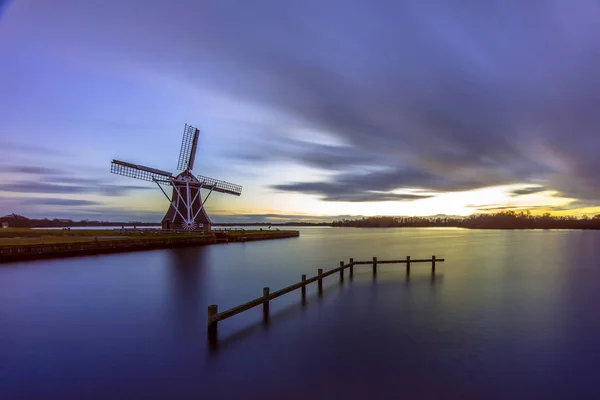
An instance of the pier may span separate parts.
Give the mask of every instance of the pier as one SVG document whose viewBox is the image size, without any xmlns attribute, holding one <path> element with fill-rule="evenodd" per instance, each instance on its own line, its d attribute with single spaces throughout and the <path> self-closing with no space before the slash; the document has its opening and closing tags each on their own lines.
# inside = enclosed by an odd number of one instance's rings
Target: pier
<svg viewBox="0 0 600 400">
<path fill-rule="evenodd" d="M 324 272 L 323 269 L 318 269 L 317 275 L 309 278 L 303 273 L 300 282 L 286 287 L 271 293 L 269 287 L 264 287 L 262 296 L 243 304 L 219 313 L 217 304 L 208 306 L 208 338 L 211 343 L 217 340 L 218 323 L 250 309 L 262 305 L 263 309 L 263 321 L 269 320 L 269 305 L 270 301 L 289 293 L 301 289 L 301 298 L 304 303 L 306 300 L 306 286 L 313 283 L 317 282 L 319 296 L 323 291 L 323 279 L 329 276 L 339 273 L 340 281 L 344 281 L 345 270 L 348 270 L 350 280 L 354 278 L 354 267 L 358 265 L 371 265 L 373 277 L 377 275 L 378 266 L 381 264 L 405 264 L 407 277 L 410 273 L 411 269 L 411 264 L 426 263 L 430 263 L 431 267 L 431 273 L 435 275 L 436 263 L 446 261 L 442 258 L 438 258 L 434 255 L 431 259 L 412 259 L 409 255 L 405 259 L 385 260 L 379 260 L 374 256 L 372 260 L 366 261 L 355 261 L 350 257 L 348 264 L 341 260 L 339 267 Z"/>
</svg>

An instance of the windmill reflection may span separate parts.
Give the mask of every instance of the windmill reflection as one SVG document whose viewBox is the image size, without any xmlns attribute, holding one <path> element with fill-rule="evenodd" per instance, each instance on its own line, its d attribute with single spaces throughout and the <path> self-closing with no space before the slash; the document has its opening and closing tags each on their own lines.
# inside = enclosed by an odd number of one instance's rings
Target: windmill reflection
<svg viewBox="0 0 600 400">
<path fill-rule="evenodd" d="M 186 338 L 198 338 L 198 334 L 205 328 L 207 283 L 205 278 L 206 272 L 206 247 L 192 247 L 171 249 L 168 254 L 170 263 L 169 268 L 169 273 L 172 284 L 172 307 L 171 314 L 174 320 L 174 326 L 178 329 L 178 334 Z"/>
</svg>

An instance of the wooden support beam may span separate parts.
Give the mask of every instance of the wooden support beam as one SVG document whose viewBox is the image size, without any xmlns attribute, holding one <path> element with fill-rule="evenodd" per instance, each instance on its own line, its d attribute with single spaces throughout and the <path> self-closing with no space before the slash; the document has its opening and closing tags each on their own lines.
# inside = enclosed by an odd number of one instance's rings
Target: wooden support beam
<svg viewBox="0 0 600 400">
<path fill-rule="evenodd" d="M 435 266 L 436 258 L 434 254 L 432 257 L 432 274 L 436 273 L 435 272 Z"/>
<path fill-rule="evenodd" d="M 218 306 L 216 305 L 209 305 L 208 308 L 208 337 L 209 341 L 216 341 L 217 337 L 217 332 L 218 322 L 219 321 L 214 318 L 218 313 Z"/>
<path fill-rule="evenodd" d="M 377 257 L 373 257 L 372 265 L 373 269 L 373 276 L 376 276 L 377 272 Z"/>
<path fill-rule="evenodd" d="M 344 261 L 340 261 L 340 281 L 344 282 Z"/>
<path fill-rule="evenodd" d="M 306 299 L 306 283 L 305 285 L 306 278 L 306 274 L 303 274 L 301 280 L 303 284 L 301 288 L 302 297 L 303 303 Z"/>
<path fill-rule="evenodd" d="M 350 258 L 349 261 L 350 266 L 349 268 L 349 272 L 350 278 L 352 281 L 353 276 L 354 262 L 353 258 Z"/>
<path fill-rule="evenodd" d="M 407 256 L 406 259 L 406 274 L 409 275 L 410 273 L 410 256 Z"/>
<path fill-rule="evenodd" d="M 263 290 L 263 299 L 264 297 L 263 306 L 263 318 L 266 322 L 269 318 L 269 291 L 270 291 L 268 287 L 264 287 Z"/>
<path fill-rule="evenodd" d="M 323 269 L 318 269 L 318 290 L 319 294 L 322 294 L 323 289 L 322 280 Z"/>
</svg>

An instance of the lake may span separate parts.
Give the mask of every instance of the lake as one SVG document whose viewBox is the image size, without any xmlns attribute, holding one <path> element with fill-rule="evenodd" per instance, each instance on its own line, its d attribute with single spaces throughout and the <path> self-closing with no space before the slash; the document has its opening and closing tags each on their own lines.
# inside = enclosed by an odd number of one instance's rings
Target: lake
<svg viewBox="0 0 600 400">
<path fill-rule="evenodd" d="M 21 263 L 0 267 L 0 399 L 90 399 L 145 398 L 218 399 L 223 398 L 258 399 L 447 397 L 490 398 L 596 398 L 600 327 L 600 235 L 598 231 L 491 231 L 433 228 L 376 229 L 305 227 L 298 238 Z M 380 265 L 375 280 L 370 266 L 355 266 L 354 280 L 340 284 L 338 274 L 326 278 L 323 296 L 316 295 L 316 285 L 309 285 L 307 305 L 301 305 L 299 290 L 271 302 L 270 324 L 262 324 L 260 307 L 219 323 L 219 345 L 213 350 L 207 344 L 206 321 L 208 304 L 218 304 L 221 311 L 260 296 L 265 285 L 273 291 L 299 281 L 302 274 L 315 275 L 318 268 L 333 269 L 343 260 L 398 259 L 409 255 L 413 258 L 445 257 L 432 278 L 430 264 L 413 264 L 407 280 L 404 265 Z"/>
</svg>

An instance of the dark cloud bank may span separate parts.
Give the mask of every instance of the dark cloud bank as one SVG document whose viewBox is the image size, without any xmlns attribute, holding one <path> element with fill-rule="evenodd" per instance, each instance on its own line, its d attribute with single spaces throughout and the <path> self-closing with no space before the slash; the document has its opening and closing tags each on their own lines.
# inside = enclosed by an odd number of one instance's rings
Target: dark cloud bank
<svg viewBox="0 0 600 400">
<path fill-rule="evenodd" d="M 61 27 L 56 32 L 86 48 L 105 51 L 152 66 L 156 71 L 220 90 L 254 104 L 266 105 L 300 126 L 334 136 L 344 143 L 343 147 L 307 143 L 301 140 L 279 140 L 291 136 L 284 125 L 256 128 L 243 153 L 236 152 L 235 158 L 261 164 L 283 159 L 338 172 L 339 176 L 320 182 L 285 182 L 274 187 L 278 190 L 317 193 L 325 199 L 350 201 L 409 200 L 414 197 L 380 193 L 399 188 L 422 188 L 431 191 L 457 191 L 511 183 L 534 183 L 595 205 L 600 194 L 599 130 L 600 78 L 600 3 L 588 0 L 558 1 L 472 1 L 418 0 L 397 2 L 319 1 L 198 2 L 188 1 L 172 2 L 149 0 L 143 8 L 126 2 L 81 4 L 77 7 L 42 6 L 38 12 Z M 69 28 L 76 25 L 77 35 Z"/>
<path fill-rule="evenodd" d="M 566 196 L 595 201 L 600 195 L 600 157 L 596 154 L 600 144 L 600 31 L 595 23 L 600 17 L 600 3 L 588 1 L 560 2 L 476 2 L 418 1 L 380 3 L 262 2 L 251 10 L 243 4 L 207 7 L 200 16 L 200 33 L 193 38 L 222 72 L 237 78 L 218 83 L 239 96 L 271 106 L 294 117 L 301 125 L 336 136 L 347 145 L 343 147 L 266 141 L 246 152 L 255 159 L 282 157 L 315 167 L 339 171 L 339 176 L 324 182 L 294 182 L 278 185 L 274 189 L 318 193 L 328 200 L 365 201 L 407 198 L 375 192 L 403 188 L 423 188 L 434 191 L 455 191 L 512 183 L 540 183 Z M 365 173 L 359 168 L 380 167 L 380 171 Z"/>
</svg>

